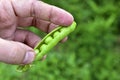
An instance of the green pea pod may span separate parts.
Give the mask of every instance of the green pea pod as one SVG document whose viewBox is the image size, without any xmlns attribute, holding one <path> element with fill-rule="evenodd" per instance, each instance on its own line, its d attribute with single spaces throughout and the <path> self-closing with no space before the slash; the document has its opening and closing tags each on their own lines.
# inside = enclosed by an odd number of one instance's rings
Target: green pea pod
<svg viewBox="0 0 120 80">
<path fill-rule="evenodd" d="M 58 42 L 64 38 L 69 34 L 74 31 L 76 27 L 76 23 L 74 22 L 69 26 L 67 27 L 63 26 L 65 27 L 61 26 L 60 26 L 52 31 L 43 38 L 37 45 L 34 49 L 37 54 L 36 55 L 35 61 L 37 61 L 41 59 L 42 59 L 43 56 L 49 52 L 47 51 L 49 51 L 56 45 L 57 45 Z M 22 65 L 18 66 L 17 71 L 22 72 L 27 70 L 32 66 L 29 64 L 25 65 Z"/>
</svg>

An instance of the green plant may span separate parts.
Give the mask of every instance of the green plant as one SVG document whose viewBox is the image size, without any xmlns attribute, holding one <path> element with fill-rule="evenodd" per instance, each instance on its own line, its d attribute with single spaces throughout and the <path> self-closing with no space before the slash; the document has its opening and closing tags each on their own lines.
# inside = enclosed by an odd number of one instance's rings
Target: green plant
<svg viewBox="0 0 120 80">
<path fill-rule="evenodd" d="M 11 66 L 7 64 L 0 64 L 0 79 L 3 80 L 120 80 L 120 9 L 119 11 L 120 5 L 120 0 L 42 0 L 50 4 L 52 4 L 68 11 L 73 15 L 75 20 L 77 23 L 77 27 L 75 31 L 71 34 L 70 35 L 68 40 L 63 44 L 59 43 L 55 48 L 50 51 L 47 57 L 44 61 L 40 61 L 32 65 L 36 67 L 34 67 L 29 70 L 25 72 L 21 73 L 15 71 L 16 66 Z M 38 35 L 43 38 L 44 37 L 46 33 L 45 33 L 41 31 L 36 28 L 31 27 L 30 30 Z"/>
<path fill-rule="evenodd" d="M 39 61 L 38 60 L 42 59 L 43 56 L 49 51 L 61 40 L 73 31 L 74 31 L 76 27 L 76 23 L 74 22 L 68 27 L 59 26 L 59 27 L 55 29 L 43 38 L 34 49 L 37 54 L 35 61 Z M 32 66 L 29 64 L 25 65 L 21 65 L 16 69 L 21 72 L 25 71 Z"/>
</svg>

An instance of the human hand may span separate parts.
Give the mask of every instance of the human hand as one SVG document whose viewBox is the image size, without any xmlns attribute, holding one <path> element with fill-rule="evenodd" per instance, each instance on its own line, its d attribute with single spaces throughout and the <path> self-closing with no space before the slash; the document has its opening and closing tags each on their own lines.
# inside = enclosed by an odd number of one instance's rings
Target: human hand
<svg viewBox="0 0 120 80">
<path fill-rule="evenodd" d="M 33 49 L 35 46 L 40 40 L 40 38 L 32 32 L 21 29 L 22 28 L 24 28 L 28 26 L 34 26 L 39 29 L 47 33 L 48 33 L 52 30 L 57 27 L 57 25 L 68 26 L 73 22 L 73 18 L 72 15 L 65 11 L 61 9 L 51 5 L 49 5 L 41 1 L 33 0 L 0 0 L 0 61 L 3 62 L 11 64 L 27 64 L 31 63 L 34 59 L 35 57 L 35 53 Z"/>
</svg>

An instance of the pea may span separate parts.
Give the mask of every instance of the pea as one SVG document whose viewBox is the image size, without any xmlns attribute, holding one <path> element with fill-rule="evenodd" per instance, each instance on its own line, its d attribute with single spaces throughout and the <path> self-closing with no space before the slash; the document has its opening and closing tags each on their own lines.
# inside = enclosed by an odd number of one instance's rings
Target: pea
<svg viewBox="0 0 120 80">
<path fill-rule="evenodd" d="M 65 28 L 63 28 L 59 30 L 61 31 L 61 32 L 65 30 Z"/>
<path fill-rule="evenodd" d="M 45 43 L 50 43 L 52 39 L 52 37 L 50 36 L 45 39 Z"/>
<path fill-rule="evenodd" d="M 58 36 L 60 32 L 56 31 L 53 35 L 54 37 Z"/>
<path fill-rule="evenodd" d="M 40 48 L 41 52 L 42 51 L 46 49 L 47 49 L 47 45 L 45 44 L 43 44 Z"/>
<path fill-rule="evenodd" d="M 36 57 L 35 61 L 38 61 L 39 60 L 50 50 L 61 40 L 73 31 L 75 30 L 76 24 L 77 23 L 73 22 L 72 25 L 68 26 L 69 27 L 64 27 L 60 26 L 51 32 L 42 39 L 34 49 L 37 54 Z M 29 69 L 31 65 L 29 64 L 25 65 L 22 65 L 18 66 L 17 70 L 18 68 L 18 71 L 22 72 L 28 70 Z M 53 39 L 52 37 L 53 35 Z"/>
<path fill-rule="evenodd" d="M 39 54 L 38 53 L 40 52 L 39 49 L 35 49 L 35 53 Z"/>
</svg>

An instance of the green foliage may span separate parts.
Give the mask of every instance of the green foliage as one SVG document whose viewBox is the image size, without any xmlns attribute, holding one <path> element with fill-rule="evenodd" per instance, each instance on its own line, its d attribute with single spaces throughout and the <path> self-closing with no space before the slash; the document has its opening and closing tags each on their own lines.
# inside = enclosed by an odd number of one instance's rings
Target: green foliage
<svg viewBox="0 0 120 80">
<path fill-rule="evenodd" d="M 15 67 L 13 66 L 1 64 L 0 69 L 1 74 L 0 79 L 9 80 L 19 80 L 17 79 L 26 80 L 120 80 L 120 49 L 120 40 L 119 36 L 120 32 L 120 9 L 119 11 L 120 5 L 120 1 L 118 0 L 57 0 L 59 1 L 53 0 L 43 0 L 46 2 L 60 7 L 70 12 L 74 17 L 78 25 L 77 24 L 77 29 L 69 36 L 69 40 L 63 44 L 58 45 L 54 50 L 49 53 L 47 58 L 46 60 L 41 62 L 34 65 L 32 69 L 27 72 L 23 73 L 21 73 L 15 72 Z M 38 32 L 37 34 L 42 34 Z"/>
</svg>

